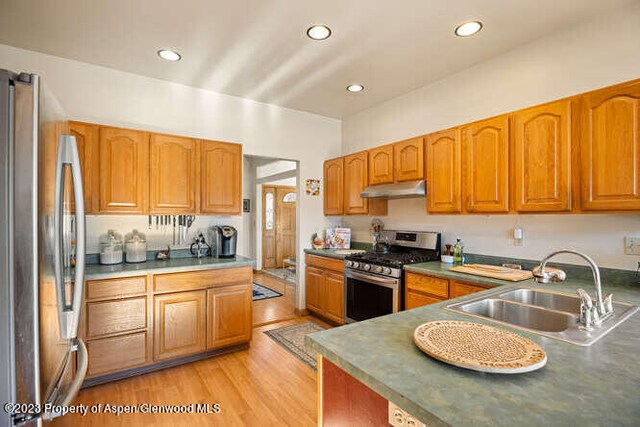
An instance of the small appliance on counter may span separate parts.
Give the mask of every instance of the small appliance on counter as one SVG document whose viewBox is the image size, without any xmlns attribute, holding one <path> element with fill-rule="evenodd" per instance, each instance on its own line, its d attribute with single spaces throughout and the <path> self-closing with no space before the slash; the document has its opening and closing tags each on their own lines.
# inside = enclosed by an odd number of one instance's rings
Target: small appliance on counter
<svg viewBox="0 0 640 427">
<path fill-rule="evenodd" d="M 190 253 L 194 256 L 198 258 L 204 257 L 210 255 L 211 251 L 211 247 L 206 241 L 202 233 L 199 233 L 198 237 L 194 238 L 194 242 L 190 245 Z"/>
<path fill-rule="evenodd" d="M 147 258 L 147 244 L 146 239 L 144 234 L 138 232 L 138 230 L 134 229 L 131 234 L 127 235 L 125 246 L 125 259 L 127 263 L 137 263 L 146 262 Z"/>
<path fill-rule="evenodd" d="M 231 258 L 236 256 L 237 238 L 237 230 L 231 226 L 220 226 L 214 225 L 209 228 L 208 235 L 211 248 L 211 255 L 216 258 Z"/>
<path fill-rule="evenodd" d="M 120 264 L 123 260 L 123 244 L 121 236 L 114 230 L 108 230 L 106 236 L 101 239 L 100 246 L 100 264 L 107 265 Z"/>
</svg>

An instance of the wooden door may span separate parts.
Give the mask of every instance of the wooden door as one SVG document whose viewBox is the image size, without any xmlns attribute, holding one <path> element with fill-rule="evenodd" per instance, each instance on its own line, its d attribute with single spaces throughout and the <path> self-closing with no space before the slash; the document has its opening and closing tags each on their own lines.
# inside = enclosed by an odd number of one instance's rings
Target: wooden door
<svg viewBox="0 0 640 427">
<path fill-rule="evenodd" d="M 148 158 L 149 137 L 146 132 L 110 127 L 100 127 L 99 134 L 99 198 L 98 209 L 102 213 L 142 214 L 147 212 L 148 174 L 149 156 Z"/>
<path fill-rule="evenodd" d="M 75 136 L 79 152 L 83 182 L 85 209 L 85 213 L 90 214 L 97 210 L 97 205 L 94 209 L 94 194 L 97 203 L 97 188 L 99 183 L 98 179 L 99 177 L 97 169 L 98 163 L 98 150 L 99 130 L 98 126 L 90 124 L 78 122 L 69 122 L 69 131 L 71 135 Z M 65 186 L 65 188 L 73 188 L 70 186 Z"/>
<path fill-rule="evenodd" d="M 241 214 L 242 180 L 242 147 L 238 144 L 227 143 L 212 141 L 201 141 L 200 212 L 210 214 Z"/>
<path fill-rule="evenodd" d="M 427 209 L 428 213 L 460 213 L 462 209 L 461 180 L 461 132 L 459 128 L 454 128 L 426 136 L 426 155 Z"/>
<path fill-rule="evenodd" d="M 283 267 L 283 260 L 287 258 L 296 258 L 296 187 L 286 186 L 277 186 L 276 191 L 276 263 L 278 267 Z"/>
<path fill-rule="evenodd" d="M 163 360 L 200 352 L 206 350 L 206 290 L 200 291 L 182 292 L 154 296 L 155 311 L 154 324 L 154 361 Z"/>
<path fill-rule="evenodd" d="M 344 197 L 343 188 L 344 162 L 342 157 L 337 159 L 324 161 L 324 214 L 328 216 L 331 215 L 343 215 Z"/>
<path fill-rule="evenodd" d="M 630 84 L 624 84 L 592 92 L 581 97 L 581 145 L 580 149 L 581 165 L 581 182 L 582 208 L 586 210 L 640 210 L 640 82 Z"/>
<path fill-rule="evenodd" d="M 394 145 L 395 179 L 396 182 L 420 180 L 424 179 L 424 144 L 422 136 L 408 140 L 396 143 Z"/>
<path fill-rule="evenodd" d="M 197 150 L 196 141 L 192 139 L 158 134 L 152 134 L 150 140 L 150 213 L 154 214 L 171 213 L 196 213 L 196 188 Z"/>
<path fill-rule="evenodd" d="M 277 264 L 276 249 L 276 191 L 274 186 L 263 186 L 263 206 L 262 213 L 263 217 L 262 224 L 262 231 L 263 235 L 262 240 L 263 252 L 263 269 L 276 268 Z"/>
<path fill-rule="evenodd" d="M 207 320 L 207 349 L 213 349 L 250 342 L 252 333 L 252 314 L 251 310 L 252 300 L 252 284 L 241 284 L 210 289 L 207 292 L 208 307 Z"/>
<path fill-rule="evenodd" d="M 324 281 L 324 314 L 328 319 L 340 324 L 344 323 L 344 306 L 345 302 L 344 279 L 344 275 L 329 272 L 325 272 Z"/>
<path fill-rule="evenodd" d="M 571 101 L 565 100 L 527 109 L 514 113 L 511 117 L 512 145 L 513 158 L 511 174 L 515 210 L 519 212 L 538 212 L 567 211 L 571 209 L 571 166 Z"/>
<path fill-rule="evenodd" d="M 349 215 L 364 214 L 368 214 L 368 200 L 360 197 L 360 194 L 368 184 L 368 157 L 367 152 L 361 152 L 344 157 L 344 214 Z"/>
<path fill-rule="evenodd" d="M 494 118 L 474 123 L 463 128 L 463 155 L 465 176 L 463 191 L 466 211 L 472 213 L 505 213 L 509 211 L 508 189 L 509 185 L 509 152 L 508 115 Z"/>
<path fill-rule="evenodd" d="M 386 145 L 368 151 L 368 161 L 369 169 L 368 173 L 369 177 L 369 185 L 375 185 L 380 184 L 393 183 L 394 179 L 394 145 Z"/>
<path fill-rule="evenodd" d="M 323 271 L 314 267 L 307 266 L 305 270 L 306 296 L 306 305 L 307 309 L 318 313 L 323 313 L 324 311 L 323 307 L 324 303 L 323 301 L 324 287 L 324 275 Z"/>
</svg>

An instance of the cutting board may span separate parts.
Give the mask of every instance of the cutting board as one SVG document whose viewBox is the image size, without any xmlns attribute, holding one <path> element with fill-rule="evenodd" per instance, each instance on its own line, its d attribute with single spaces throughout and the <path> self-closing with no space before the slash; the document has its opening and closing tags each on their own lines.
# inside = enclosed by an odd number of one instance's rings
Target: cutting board
<svg viewBox="0 0 640 427">
<path fill-rule="evenodd" d="M 479 276 L 487 277 L 516 282 L 529 279 L 533 277 L 532 272 L 527 270 L 520 270 L 497 266 L 478 264 L 465 264 L 467 265 L 456 266 L 449 269 L 451 271 L 459 272 Z"/>
</svg>

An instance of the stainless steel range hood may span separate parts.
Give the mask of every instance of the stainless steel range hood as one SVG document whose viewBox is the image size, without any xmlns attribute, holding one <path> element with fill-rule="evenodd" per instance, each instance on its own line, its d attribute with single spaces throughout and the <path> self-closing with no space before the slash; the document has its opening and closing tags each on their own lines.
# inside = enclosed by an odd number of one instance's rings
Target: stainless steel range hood
<svg viewBox="0 0 640 427">
<path fill-rule="evenodd" d="M 426 194 L 426 185 L 424 180 L 417 181 L 412 181 L 389 184 L 384 184 L 366 187 L 360 195 L 362 198 L 385 199 L 392 199 L 413 198 L 424 197 Z"/>
</svg>

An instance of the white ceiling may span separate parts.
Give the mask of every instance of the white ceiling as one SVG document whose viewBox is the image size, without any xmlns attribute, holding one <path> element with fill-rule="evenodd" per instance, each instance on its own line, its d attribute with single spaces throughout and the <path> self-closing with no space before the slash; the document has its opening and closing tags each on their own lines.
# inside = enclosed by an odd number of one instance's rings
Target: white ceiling
<svg viewBox="0 0 640 427">
<path fill-rule="evenodd" d="M 337 118 L 349 115 L 410 91 L 564 27 L 636 1 L 628 0 L 315 0 L 0 0 L 0 43 L 256 100 Z M 458 38 L 452 33 L 456 24 L 476 18 L 484 23 L 484 29 L 473 38 Z M 333 34 L 327 41 L 317 42 L 306 38 L 305 30 L 313 23 L 322 23 L 331 27 Z M 161 48 L 173 48 L 183 55 L 182 62 L 170 63 L 159 59 L 155 52 Z M 353 82 L 364 84 L 367 90 L 358 94 L 348 93 L 344 87 Z"/>
</svg>

